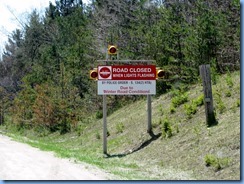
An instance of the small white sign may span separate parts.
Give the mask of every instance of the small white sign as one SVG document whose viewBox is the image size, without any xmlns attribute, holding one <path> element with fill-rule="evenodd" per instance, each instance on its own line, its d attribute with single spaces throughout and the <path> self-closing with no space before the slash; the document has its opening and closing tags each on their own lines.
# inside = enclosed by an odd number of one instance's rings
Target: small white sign
<svg viewBox="0 0 244 184">
<path fill-rule="evenodd" d="M 156 93 L 156 81 L 154 80 L 137 80 L 133 81 L 123 80 L 98 80 L 98 95 L 155 95 Z"/>
</svg>

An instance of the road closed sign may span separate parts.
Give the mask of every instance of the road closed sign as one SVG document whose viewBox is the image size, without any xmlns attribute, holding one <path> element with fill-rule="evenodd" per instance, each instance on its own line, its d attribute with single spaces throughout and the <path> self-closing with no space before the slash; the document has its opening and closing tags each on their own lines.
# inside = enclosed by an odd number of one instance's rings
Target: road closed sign
<svg viewBox="0 0 244 184">
<path fill-rule="evenodd" d="M 156 66 L 154 65 L 113 65 L 111 66 L 98 66 L 98 95 L 149 95 L 156 94 Z"/>
</svg>

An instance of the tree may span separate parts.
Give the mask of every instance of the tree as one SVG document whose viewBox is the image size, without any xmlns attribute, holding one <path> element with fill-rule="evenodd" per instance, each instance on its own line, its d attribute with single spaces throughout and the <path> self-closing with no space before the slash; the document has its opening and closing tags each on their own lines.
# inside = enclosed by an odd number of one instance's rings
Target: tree
<svg viewBox="0 0 244 184">
<path fill-rule="evenodd" d="M 10 38 L 9 36 L 8 42 L 5 46 L 5 50 L 2 56 L 1 69 L 2 70 L 0 84 L 5 87 L 8 91 L 16 92 L 20 89 L 19 87 L 21 79 L 26 73 L 25 63 L 23 58 L 24 54 L 22 51 L 21 47 L 23 46 L 23 36 L 21 31 L 17 29 L 18 30 L 13 31 L 13 32 Z"/>
</svg>

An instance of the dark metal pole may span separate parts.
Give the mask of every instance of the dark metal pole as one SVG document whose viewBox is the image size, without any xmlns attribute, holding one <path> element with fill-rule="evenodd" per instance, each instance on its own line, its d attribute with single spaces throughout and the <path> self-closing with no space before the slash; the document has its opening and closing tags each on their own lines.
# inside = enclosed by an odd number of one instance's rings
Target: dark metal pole
<svg viewBox="0 0 244 184">
<path fill-rule="evenodd" d="M 107 108 L 106 95 L 103 95 L 103 153 L 106 154 L 107 154 Z"/>
<path fill-rule="evenodd" d="M 151 95 L 147 95 L 147 106 L 148 120 L 148 127 L 147 132 L 150 133 L 152 132 L 152 116 L 151 101 Z"/>
</svg>

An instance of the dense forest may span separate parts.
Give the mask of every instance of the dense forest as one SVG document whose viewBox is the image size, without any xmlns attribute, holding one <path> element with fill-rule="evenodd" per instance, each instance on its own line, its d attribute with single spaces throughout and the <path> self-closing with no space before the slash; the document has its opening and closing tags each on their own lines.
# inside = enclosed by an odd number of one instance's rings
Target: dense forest
<svg viewBox="0 0 244 184">
<path fill-rule="evenodd" d="M 35 10 L 30 13 L 27 24 L 21 30 L 17 29 L 11 34 L 6 45 L 0 61 L 0 124 L 4 123 L 8 117 L 12 117 L 8 121 L 20 128 L 40 129 L 45 128 L 52 132 L 57 131 L 61 133 L 69 132 L 76 128 L 78 123 L 82 123 L 90 115 L 95 114 L 99 117 L 102 107 L 101 96 L 97 95 L 96 82 L 89 79 L 89 70 L 96 66 L 96 60 L 105 59 L 108 44 L 116 44 L 119 49 L 120 59 L 152 59 L 156 61 L 157 66 L 164 68 L 169 74 L 170 81 L 157 81 L 157 95 L 165 92 L 165 85 L 169 88 L 176 82 L 189 84 L 197 81 L 199 74 L 199 64 L 210 64 L 214 72 L 219 73 L 240 69 L 240 2 L 236 0 L 147 0 L 94 0 L 88 5 L 83 4 L 82 0 L 57 0 L 55 4 L 50 3 L 43 16 Z M 142 97 L 136 96 L 110 96 L 108 101 L 110 109 L 119 108 L 125 100 L 132 101 Z"/>
</svg>

